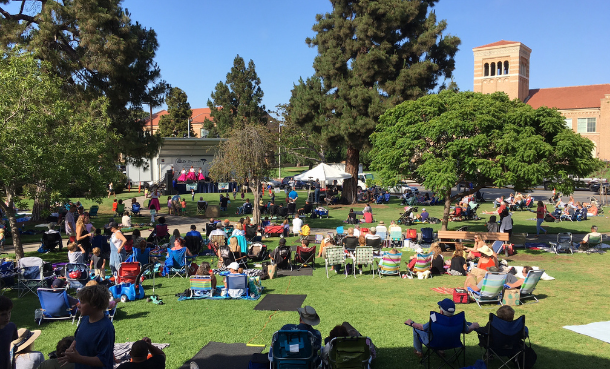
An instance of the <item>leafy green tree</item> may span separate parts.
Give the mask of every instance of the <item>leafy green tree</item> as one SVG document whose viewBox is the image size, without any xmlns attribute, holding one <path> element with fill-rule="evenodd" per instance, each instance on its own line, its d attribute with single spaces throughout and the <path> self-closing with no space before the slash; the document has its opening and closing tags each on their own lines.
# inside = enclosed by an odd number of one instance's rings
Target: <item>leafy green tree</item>
<svg viewBox="0 0 610 369">
<path fill-rule="evenodd" d="M 387 109 L 403 101 L 416 99 L 439 87 L 438 80 L 443 77 L 450 78 L 455 65 L 454 58 L 461 40 L 456 37 L 442 34 L 446 29 L 446 21 L 438 22 L 432 9 L 439 0 L 384 0 L 372 1 L 350 0 L 330 0 L 333 8 L 332 13 L 318 14 L 313 29 L 316 33 L 315 37 L 306 39 L 306 44 L 319 50 L 314 62 L 315 75 L 305 81 L 301 80 L 292 91 L 291 106 L 291 115 L 294 122 L 318 134 L 333 147 L 343 143 L 347 145 L 346 170 L 353 178 L 344 182 L 344 193 L 350 202 L 356 202 L 357 178 L 360 151 L 370 146 L 369 136 L 374 130 L 380 115 Z"/>
<path fill-rule="evenodd" d="M 243 58 L 237 55 L 234 60 L 233 66 L 226 77 L 226 83 L 218 82 L 207 104 L 211 111 L 211 116 L 216 127 L 216 133 L 222 137 L 226 137 L 229 132 L 233 129 L 240 129 L 249 124 L 267 124 L 267 118 L 266 108 L 262 103 L 262 99 L 264 94 L 260 86 L 261 80 L 256 74 L 254 61 L 250 60 L 247 67 L 246 66 Z M 210 121 L 207 118 L 204 126 Z"/>
<path fill-rule="evenodd" d="M 159 134 L 163 137 L 182 137 L 189 132 L 189 125 L 188 120 L 191 119 L 192 113 L 191 107 L 187 100 L 187 96 L 185 92 L 179 88 L 173 87 L 170 91 L 166 99 L 167 108 L 168 114 L 161 117 L 159 124 Z M 194 132 L 191 125 L 190 130 L 190 136 L 195 137 Z"/>
<path fill-rule="evenodd" d="M 235 129 L 231 131 L 227 140 L 221 144 L 219 151 L 213 160 L 210 167 L 210 176 L 220 181 L 234 179 L 241 183 L 249 182 L 251 186 L 254 197 L 253 208 L 253 224 L 260 224 L 260 210 L 258 206 L 260 198 L 259 190 L 262 178 L 269 175 L 270 171 L 274 164 L 272 148 L 276 138 L 265 126 L 259 125 L 248 125 L 242 129 Z M 245 141 L 249 144 L 244 145 Z"/>
<path fill-rule="evenodd" d="M 314 163 L 327 162 L 326 154 L 329 148 L 325 142 L 320 139 L 320 135 L 306 130 L 305 128 L 294 123 L 290 117 L 288 104 L 278 104 L 274 113 L 279 119 L 270 118 L 270 122 L 279 133 L 279 138 L 278 145 L 280 146 L 282 163 L 292 162 L 305 163 Z M 279 124 L 282 129 L 277 129 Z"/>
<path fill-rule="evenodd" d="M 169 86 L 160 79 L 160 70 L 154 59 L 158 44 L 155 31 L 131 22 L 129 12 L 121 7 L 121 0 L 86 1 L 30 0 L 20 0 L 19 12 L 11 14 L 1 6 L 10 0 L 0 0 L 0 52 L 16 45 L 34 53 L 35 57 L 50 64 L 49 70 L 63 78 L 65 89 L 72 92 L 66 97 L 75 101 L 93 101 L 102 96 L 108 99 L 108 114 L 112 121 L 111 129 L 115 130 L 123 139 L 108 152 L 116 157 L 121 153 L 137 161 L 141 158 L 151 156 L 157 152 L 160 141 L 159 137 L 143 134 L 145 121 L 136 117 L 133 112 L 142 108 L 143 104 L 158 106 Z"/>
<path fill-rule="evenodd" d="M 0 154 L 0 207 L 7 216 L 12 230 L 12 239 L 18 259 L 24 255 L 17 226 L 14 205 L 18 201 L 17 190 L 24 185 L 33 184 L 54 192 L 66 192 L 70 188 L 78 188 L 90 198 L 97 199 L 106 194 L 106 183 L 117 178 L 120 173 L 116 170 L 113 157 L 107 154 L 117 143 L 119 138 L 112 129 L 106 110 L 108 106 L 106 99 L 99 99 L 88 102 L 75 103 L 69 97 L 62 80 L 47 72 L 52 68 L 50 63 L 37 61 L 30 53 L 15 50 L 0 55 L 0 139 L 2 150 Z"/>
<path fill-rule="evenodd" d="M 499 92 L 489 95 L 470 92 L 456 92 L 448 90 L 403 103 L 387 111 L 381 118 L 376 132 L 371 136 L 373 165 L 387 185 L 394 185 L 400 178 L 407 177 L 418 181 L 444 199 L 444 212 L 441 229 L 446 230 L 451 203 L 467 194 L 471 194 L 488 185 L 503 187 L 511 185 L 519 192 L 542 183 L 544 179 L 551 179 L 559 192 L 570 193 L 574 191 L 574 182 L 570 176 L 584 177 L 601 166 L 601 162 L 592 156 L 593 142 L 565 127 L 564 119 L 557 110 L 542 107 L 535 110 L 517 99 L 511 101 L 506 94 Z M 473 188 L 452 196 L 451 189 L 461 182 L 473 183 Z"/>
</svg>

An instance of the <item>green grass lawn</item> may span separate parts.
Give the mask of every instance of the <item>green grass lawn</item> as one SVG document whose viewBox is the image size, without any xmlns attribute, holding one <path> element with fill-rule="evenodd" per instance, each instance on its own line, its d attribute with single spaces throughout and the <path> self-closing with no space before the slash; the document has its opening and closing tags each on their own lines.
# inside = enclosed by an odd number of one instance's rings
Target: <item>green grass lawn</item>
<svg viewBox="0 0 610 369">
<path fill-rule="evenodd" d="M 371 337 L 378 348 L 378 358 L 374 364 L 375 368 L 418 367 L 412 348 L 412 331 L 402 323 L 409 318 L 421 323 L 426 320 L 429 311 L 438 309 L 435 303 L 448 296 L 431 291 L 433 287 L 462 287 L 465 277 L 442 276 L 427 280 L 412 280 L 393 277 L 371 279 L 368 274 L 355 278 L 333 274 L 327 280 L 322 259 L 318 259 L 313 277 L 285 277 L 264 281 L 265 293 L 282 294 L 308 294 L 304 304 L 314 306 L 322 318 L 319 328 L 325 338 L 335 325 L 348 321 L 362 333 Z M 555 255 L 529 249 L 509 258 L 509 265 L 532 265 L 541 267 L 557 280 L 541 281 L 537 290 L 541 302 L 516 307 L 517 315 L 525 314 L 533 345 L 538 355 L 537 368 L 595 368 L 610 367 L 610 345 L 563 329 L 562 325 L 573 325 L 608 320 L 607 305 L 608 294 L 605 283 L 610 277 L 610 255 Z M 297 323 L 297 312 L 254 311 L 257 301 L 221 301 L 199 300 L 177 302 L 176 294 L 188 288 L 188 280 L 179 278 L 157 278 L 155 291 L 166 303 L 160 307 L 142 300 L 120 304 L 115 322 L 116 342 L 134 341 L 148 335 L 155 342 L 164 342 L 172 344 L 166 350 L 169 368 L 177 368 L 211 340 L 228 343 L 238 342 L 268 345 L 274 332 L 287 323 Z M 19 327 L 35 329 L 34 310 L 40 307 L 37 298 L 32 294 L 18 299 L 15 291 L 5 292 L 15 303 L 12 319 Z M 61 337 L 73 334 L 75 329 L 68 320 L 42 324 L 43 333 L 36 343 L 36 349 L 46 353 L 50 352 Z M 598 225 L 603 233 L 608 231 L 608 218 L 598 217 L 585 222 L 544 223 L 549 232 L 586 232 L 592 224 Z M 305 221 L 313 228 L 333 228 L 343 224 L 350 206 L 332 207 L 329 219 L 309 219 Z M 402 210 L 398 198 L 393 198 L 389 205 L 380 205 L 373 208 L 376 220 L 383 220 L 387 223 L 397 219 Z M 490 312 L 495 312 L 498 306 L 488 305 L 481 309 L 475 304 L 457 306 L 465 311 L 468 320 L 485 324 Z M 518 211 L 513 214 L 516 232 L 535 233 L 535 213 Z M 487 217 L 482 211 L 491 209 L 491 204 L 483 204 L 478 214 L 486 220 L 450 223 L 449 230 L 466 224 L 473 230 L 483 230 Z M 467 363 L 471 364 L 482 355 L 475 334 L 467 336 Z M 111 200 L 105 198 L 100 207 L 100 215 L 93 221 L 96 227 L 106 223 L 111 211 Z M 238 198 L 221 217 L 237 221 L 236 208 L 243 202 Z M 43 254 L 44 259 L 52 262 L 67 261 L 65 253 Z M 433 217 L 441 217 L 442 206 L 426 207 Z M 213 204 L 218 202 L 218 194 L 197 194 Z M 187 215 L 195 216 L 195 207 L 188 196 Z M 143 282 L 147 295 L 152 294 L 152 280 Z M 264 240 L 272 249 L 277 246 L 277 237 Z M 124 199 L 132 198 L 133 193 L 118 195 Z M 409 260 L 410 253 L 403 253 L 403 261 Z M 283 201 L 285 195 L 281 191 L 276 198 Z M 296 238 L 288 238 L 288 244 L 295 244 Z M 40 237 L 29 236 L 33 243 Z M 87 209 L 93 203 L 83 202 Z M 432 225 L 436 231 L 441 225 Z M 199 257 L 198 262 L 209 259 Z"/>
<path fill-rule="evenodd" d="M 463 285 L 464 277 L 441 276 L 426 280 L 413 280 L 390 277 L 372 279 L 367 273 L 355 279 L 332 273 L 330 279 L 326 278 L 322 259 L 318 259 L 313 277 L 284 277 L 263 281 L 266 294 L 308 294 L 304 304 L 315 306 L 322 319 L 318 328 L 325 337 L 336 324 L 348 321 L 364 334 L 370 336 L 378 348 L 378 358 L 374 364 L 375 368 L 417 367 L 416 357 L 412 353 L 412 332 L 402 323 L 409 318 L 424 323 L 430 310 L 436 310 L 436 302 L 448 296 L 431 291 L 433 287 L 458 287 Z M 538 368 L 595 368 L 610 367 L 610 345 L 563 329 L 562 325 L 574 325 L 607 320 L 607 289 L 604 283 L 610 276 L 608 255 L 587 255 L 559 256 L 533 251 L 521 252 L 509 259 L 510 265 L 535 265 L 545 269 L 557 280 L 540 282 L 537 291 L 540 303 L 530 302 L 516 308 L 517 315 L 525 315 L 532 342 L 538 353 Z M 298 315 L 294 312 L 254 311 L 257 301 L 227 301 L 195 300 L 178 302 L 174 295 L 188 288 L 188 280 L 179 278 L 156 278 L 156 292 L 166 303 L 160 307 L 144 300 L 120 303 L 115 322 L 116 342 L 134 341 L 144 336 L 150 336 L 154 342 L 164 342 L 172 344 L 166 350 L 169 368 L 177 368 L 211 340 L 228 343 L 269 344 L 272 334 L 285 324 L 298 322 Z M 18 300 L 15 292 L 6 292 L 15 304 L 12 319 L 19 327 L 38 329 L 33 318 L 34 309 L 39 307 L 37 298 L 31 294 Z M 73 334 L 75 327 L 68 320 L 42 324 L 43 333 L 36 343 L 36 349 L 46 353 L 52 351 L 56 342 L 63 336 Z M 458 305 L 458 310 L 465 310 L 468 321 L 486 322 L 490 312 L 495 312 L 497 306 L 491 304 L 479 309 L 476 304 Z M 471 364 L 483 354 L 476 345 L 476 335 L 467 335 L 467 363 Z M 65 260 L 63 255 L 51 254 L 43 257 L 50 261 Z M 144 285 L 147 296 L 152 293 L 152 280 L 145 280 Z M 272 247 L 277 246 L 277 238 L 265 241 Z M 403 260 L 407 260 L 410 254 L 403 252 Z M 289 239 L 289 244 L 293 244 L 297 239 Z"/>
</svg>

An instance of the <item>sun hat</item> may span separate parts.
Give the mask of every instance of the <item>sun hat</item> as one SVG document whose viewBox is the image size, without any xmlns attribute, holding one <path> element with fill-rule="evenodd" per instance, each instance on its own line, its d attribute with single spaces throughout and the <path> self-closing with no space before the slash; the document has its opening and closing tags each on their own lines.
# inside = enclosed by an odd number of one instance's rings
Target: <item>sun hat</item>
<svg viewBox="0 0 610 369">
<path fill-rule="evenodd" d="M 455 304 L 451 299 L 445 298 L 445 299 L 439 302 L 438 303 L 439 306 L 441 310 L 449 315 L 453 315 L 455 312 Z"/>
<path fill-rule="evenodd" d="M 486 245 L 481 247 L 477 250 L 477 251 L 484 255 L 491 256 L 493 255 L 493 251 L 487 246 Z"/>
<path fill-rule="evenodd" d="M 380 225 L 384 225 L 385 224 L 383 220 L 382 220 L 377 223 Z"/>
<path fill-rule="evenodd" d="M 229 269 L 238 270 L 239 268 L 239 264 L 237 262 L 233 262 L 229 264 L 227 268 Z"/>
<path fill-rule="evenodd" d="M 314 325 L 318 325 L 320 322 L 320 318 L 316 311 L 313 307 L 309 306 L 305 306 L 304 308 L 298 308 L 297 310 L 303 323 L 314 326 Z"/>
<path fill-rule="evenodd" d="M 41 332 L 40 330 L 35 330 L 31 331 L 24 328 L 18 329 L 18 338 L 10 343 L 14 353 L 18 353 L 29 347 L 36 339 L 40 336 Z"/>
</svg>

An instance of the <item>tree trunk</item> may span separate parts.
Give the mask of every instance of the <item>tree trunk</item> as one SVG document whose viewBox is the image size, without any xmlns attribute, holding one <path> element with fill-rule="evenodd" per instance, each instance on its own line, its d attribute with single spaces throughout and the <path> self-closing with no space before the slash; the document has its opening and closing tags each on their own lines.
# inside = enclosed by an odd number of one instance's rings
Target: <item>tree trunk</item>
<svg viewBox="0 0 610 369">
<path fill-rule="evenodd" d="M 357 203 L 357 186 L 359 163 L 359 156 L 360 150 L 355 148 L 351 146 L 348 146 L 347 151 L 345 171 L 353 177 L 343 181 L 343 194 L 347 199 L 348 203 L 353 204 Z"/>
<path fill-rule="evenodd" d="M 11 230 L 12 240 L 13 247 L 16 255 L 16 259 L 18 260 L 24 256 L 24 254 L 20 238 L 19 230 L 18 229 L 14 207 L 15 189 L 13 185 L 9 185 L 5 187 L 6 195 L 8 206 L 6 206 L 4 202 L 0 201 L 0 207 L 4 211 L 8 218 Z"/>
<path fill-rule="evenodd" d="M 45 185 L 40 183 L 36 187 L 36 191 L 34 197 L 34 204 L 32 210 L 32 221 L 39 221 L 44 215 L 44 210 L 49 208 L 49 201 L 47 197 Z"/>
<path fill-rule="evenodd" d="M 445 201 L 443 215 L 441 226 L 441 231 L 446 231 L 447 229 L 450 211 L 451 203 L 451 188 L 449 188 L 445 193 Z"/>
<path fill-rule="evenodd" d="M 251 224 L 259 225 L 260 223 L 260 210 L 259 206 L 260 196 L 260 192 L 259 190 L 261 185 L 260 178 L 257 176 L 253 178 L 255 191 L 253 191 L 254 196 L 253 213 L 253 218 Z"/>
</svg>

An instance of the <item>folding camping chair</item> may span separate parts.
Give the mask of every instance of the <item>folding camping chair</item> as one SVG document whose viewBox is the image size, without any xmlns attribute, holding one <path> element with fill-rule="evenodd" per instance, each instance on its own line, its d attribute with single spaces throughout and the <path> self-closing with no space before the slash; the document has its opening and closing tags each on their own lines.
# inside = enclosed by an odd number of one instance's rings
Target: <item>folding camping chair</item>
<svg viewBox="0 0 610 369">
<path fill-rule="evenodd" d="M 363 246 L 359 246 L 355 248 L 352 260 L 353 260 L 353 274 L 356 279 L 356 271 L 355 273 L 356 266 L 368 266 L 374 278 L 374 270 L 373 266 L 374 262 L 374 251 L 373 247 Z"/>
<path fill-rule="evenodd" d="M 345 252 L 343 247 L 335 246 L 329 246 L 324 249 L 326 255 L 325 260 L 325 264 L 327 279 L 329 278 L 328 270 L 329 266 L 339 266 L 345 265 Z M 347 272 L 345 272 L 345 277 L 347 277 Z"/>
<path fill-rule="evenodd" d="M 167 256 L 165 261 L 165 265 L 164 272 L 167 274 L 168 278 L 178 276 L 183 278 L 187 276 L 187 259 L 186 252 L 187 248 L 185 246 L 179 250 L 173 250 L 169 248 L 167 250 Z"/>
<path fill-rule="evenodd" d="M 237 298 L 245 296 L 249 296 L 248 285 L 248 276 L 245 274 L 229 274 L 225 276 L 227 284 L 228 295 L 233 298 Z"/>
<path fill-rule="evenodd" d="M 247 268 L 247 255 L 236 256 L 234 252 L 227 246 L 221 246 L 219 249 L 220 257 L 224 266 L 226 267 L 233 262 L 237 262 L 241 267 Z"/>
<path fill-rule="evenodd" d="M 365 239 L 365 245 L 369 247 L 372 247 L 373 251 L 374 257 L 381 257 L 381 252 L 383 245 L 382 239 L 377 237 L 373 238 L 374 237 L 370 237 Z"/>
<path fill-rule="evenodd" d="M 155 230 L 154 241 L 156 245 L 159 245 L 161 241 L 165 241 L 165 243 L 168 243 L 170 238 L 168 230 L 168 226 L 165 224 L 159 224 L 155 226 Z"/>
<path fill-rule="evenodd" d="M 604 252 L 601 247 L 602 243 L 602 235 L 598 236 L 593 236 L 589 235 L 587 244 L 588 248 L 585 252 L 589 254 L 594 252 L 603 253 L 605 253 Z"/>
<path fill-rule="evenodd" d="M 210 233 L 217 228 L 215 223 L 206 223 L 205 227 L 206 233 L 206 237 L 208 238 L 210 237 Z"/>
<path fill-rule="evenodd" d="M 256 261 L 263 261 L 268 257 L 268 253 L 267 246 L 263 244 L 259 243 L 253 243 L 249 246 L 247 256 L 249 260 Z"/>
<path fill-rule="evenodd" d="M 342 243 L 342 241 L 345 236 L 344 226 L 340 226 L 336 228 L 336 232 L 335 241 L 337 245 L 343 244 Z"/>
<path fill-rule="evenodd" d="M 44 261 L 40 258 L 36 257 L 25 257 L 19 259 L 17 263 L 18 281 L 17 285 L 18 293 L 18 297 L 23 297 L 29 292 L 37 295 L 37 289 L 40 288 L 45 287 Z"/>
<path fill-rule="evenodd" d="M 400 264 L 402 253 L 392 254 L 388 252 L 384 252 L 381 259 L 378 262 L 378 274 L 381 279 L 385 274 L 385 276 L 396 275 L 401 277 L 400 268 Z"/>
<path fill-rule="evenodd" d="M 395 227 L 399 229 L 396 229 L 390 228 L 390 237 L 392 245 L 392 247 L 402 247 L 403 245 L 403 236 L 402 231 L 398 228 L 400 227 Z"/>
<path fill-rule="evenodd" d="M 72 319 L 72 324 L 74 324 L 77 311 L 77 306 L 71 307 L 69 301 L 66 289 L 60 289 L 38 288 L 37 293 L 41 307 L 41 313 L 40 317 L 36 319 L 40 326 L 44 320 L 57 320 Z"/>
<path fill-rule="evenodd" d="M 443 364 L 439 368 L 447 365 L 452 368 L 460 368 L 465 366 L 465 334 L 467 327 L 464 311 L 452 316 L 447 316 L 437 312 L 431 311 L 427 331 L 414 330 L 414 334 L 426 348 L 420 363 L 424 363 L 427 358 L 427 366 L 430 367 L 431 359 L 433 353 L 443 360 Z M 450 357 L 447 352 L 452 349 L 453 353 Z M 461 355 L 462 363 L 458 363 Z"/>
<path fill-rule="evenodd" d="M 62 240 L 61 235 L 59 232 L 47 233 L 46 232 L 42 234 L 42 239 L 41 239 L 44 251 L 55 251 L 55 248 L 59 247 L 61 249 L 62 244 Z"/>
<path fill-rule="evenodd" d="M 119 216 L 124 216 L 125 204 L 118 204 L 117 207 L 116 214 L 114 215 Z"/>
<path fill-rule="evenodd" d="M 538 300 L 533 293 L 537 285 L 545 271 L 546 270 L 530 270 L 527 275 L 520 289 L 520 302 L 523 303 L 523 300 L 530 298 L 535 299 L 537 303 Z"/>
<path fill-rule="evenodd" d="M 90 270 L 88 265 L 83 263 L 67 263 L 64 268 L 64 276 L 65 274 L 67 284 L 69 289 L 75 289 L 77 290 L 85 286 L 90 279 L 89 274 Z"/>
<path fill-rule="evenodd" d="M 150 263 L 150 249 L 146 248 L 143 252 L 140 248 L 134 247 L 132 257 L 133 257 L 133 261 L 135 261 L 139 262 L 141 266 L 143 266 Z"/>
<path fill-rule="evenodd" d="M 506 274 L 494 273 L 487 272 L 485 276 L 480 291 L 475 291 L 468 287 L 468 293 L 477 303 L 480 308 L 482 303 L 495 302 L 502 304 L 502 292 L 506 279 Z"/>
<path fill-rule="evenodd" d="M 191 235 L 187 235 L 186 237 L 185 235 L 185 244 L 186 248 L 190 251 L 192 255 L 198 255 L 202 250 L 203 246 L 203 242 L 201 238 L 196 236 Z"/>
<path fill-rule="evenodd" d="M 433 228 L 427 227 L 423 227 L 425 228 L 421 228 L 421 233 L 420 238 L 421 236 L 420 242 L 424 244 L 430 244 L 434 242 L 434 237 Z"/>
<path fill-rule="evenodd" d="M 509 367 L 511 363 L 517 363 L 518 368 L 525 368 L 525 357 L 527 332 L 525 324 L 525 316 L 523 315 L 512 321 L 506 321 L 499 318 L 491 312 L 489 315 L 489 322 L 487 326 L 487 330 L 484 334 L 479 333 L 479 338 L 487 352 L 484 356 L 486 364 L 489 365 L 490 358 L 496 358 L 503 364 L 498 368 Z M 502 357 L 507 357 L 507 360 L 503 360 Z"/>
<path fill-rule="evenodd" d="M 205 215 L 206 209 L 207 211 L 207 202 L 197 202 L 196 215 Z"/>
<path fill-rule="evenodd" d="M 315 270 L 315 265 L 316 245 L 309 247 L 297 246 L 297 248 L 294 259 L 294 263 L 298 266 L 298 271 L 304 266 L 311 266 L 311 268 Z"/>
<path fill-rule="evenodd" d="M 17 274 L 15 267 L 15 261 L 8 260 L 4 259 L 0 259 L 0 295 L 3 294 L 6 289 L 12 288 L 15 282 L 15 277 Z"/>
<path fill-rule="evenodd" d="M 570 232 L 564 233 L 558 233 L 557 236 L 556 243 L 550 243 L 552 252 L 553 250 L 557 255 L 562 252 L 573 254 L 574 250 L 573 238 Z"/>
<path fill-rule="evenodd" d="M 362 335 L 357 337 L 339 337 L 333 338 L 330 342 L 330 349 L 328 358 L 329 362 L 328 369 L 368 369 L 372 356 L 367 340 L 371 339 Z"/>
<path fill-rule="evenodd" d="M 89 217 L 93 217 L 97 216 L 97 214 L 99 210 L 99 206 L 97 205 L 92 205 L 89 211 Z"/>
<path fill-rule="evenodd" d="M 255 225 L 246 225 L 245 236 L 247 241 L 252 243 L 257 236 L 257 228 L 259 228 Z"/>
<path fill-rule="evenodd" d="M 194 297 L 211 296 L 213 295 L 212 281 L 211 276 L 191 276 L 189 279 L 189 283 L 190 297 Z"/>
<path fill-rule="evenodd" d="M 314 336 L 311 332 L 304 330 L 280 330 L 273 335 L 272 342 L 272 369 L 297 369 L 295 368 L 312 369 L 315 367 L 315 361 L 317 354 L 313 349 Z"/>
<path fill-rule="evenodd" d="M 222 235 L 214 235 L 210 237 L 210 242 L 215 244 L 219 247 L 228 245 L 227 244 L 227 238 Z"/>
<path fill-rule="evenodd" d="M 432 261 L 434 254 L 431 252 L 426 254 L 416 253 L 416 260 L 414 265 L 412 269 L 407 268 L 407 275 L 412 278 L 422 276 L 423 279 L 423 275 L 418 273 L 425 273 L 431 269 L 432 265 Z M 407 264 L 408 266 L 408 261 Z"/>
<path fill-rule="evenodd" d="M 278 269 L 286 269 L 290 268 L 291 272 L 292 271 L 292 267 L 291 256 L 292 254 L 290 246 L 281 246 L 277 248 L 278 252 L 276 253 L 278 260 L 275 260 Z"/>
</svg>

